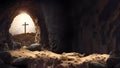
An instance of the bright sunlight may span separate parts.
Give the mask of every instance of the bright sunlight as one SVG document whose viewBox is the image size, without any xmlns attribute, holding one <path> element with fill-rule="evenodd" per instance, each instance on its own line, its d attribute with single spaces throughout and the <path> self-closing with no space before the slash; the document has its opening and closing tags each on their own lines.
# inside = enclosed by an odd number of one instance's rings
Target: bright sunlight
<svg viewBox="0 0 120 68">
<path fill-rule="evenodd" d="M 27 33 L 35 33 L 35 26 L 33 21 L 31 17 L 26 13 L 22 13 L 18 15 L 14 18 L 14 19 L 9 30 L 9 31 L 12 35 L 21 34 L 26 32 Z"/>
</svg>

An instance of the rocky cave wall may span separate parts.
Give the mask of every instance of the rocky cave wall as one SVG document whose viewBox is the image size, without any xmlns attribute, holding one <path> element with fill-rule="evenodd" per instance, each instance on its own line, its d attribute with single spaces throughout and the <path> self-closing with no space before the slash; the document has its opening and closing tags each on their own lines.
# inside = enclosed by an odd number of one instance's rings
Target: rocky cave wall
<svg viewBox="0 0 120 68">
<path fill-rule="evenodd" d="M 22 12 L 27 12 L 32 18 L 35 23 L 37 31 L 36 37 L 40 37 L 41 38 L 37 38 L 42 46 L 47 49 L 49 48 L 50 50 L 49 46 L 48 33 L 47 34 L 46 23 L 45 25 L 43 14 L 41 10 L 40 11 L 41 7 L 41 6 L 35 2 L 31 0 L 32 1 L 26 0 L 27 1 L 21 0 L 16 1 L 12 0 L 13 1 L 1 1 L 2 5 L 1 3 L 1 9 L 0 9 L 2 14 L 0 15 L 1 17 L 0 22 L 1 20 L 1 26 L 0 24 L 1 28 L 1 40 L 0 42 L 2 47 L 4 47 L 5 43 L 8 43 L 8 45 L 12 50 L 14 46 L 13 42 L 14 42 L 11 37 L 11 34 L 9 33 L 9 29 L 14 18 L 14 17 Z M 38 32 L 38 30 L 42 32 L 43 33 Z"/>
<path fill-rule="evenodd" d="M 119 0 L 99 0 L 95 1 L 97 0 L 90 1 L 92 0 L 87 0 L 73 1 L 73 0 L 68 2 L 64 1 L 56 1 L 45 4 L 43 4 L 43 6 L 45 18 L 47 24 L 49 35 L 50 45 L 51 43 L 52 49 L 55 53 L 56 52 L 60 53 L 65 51 L 66 52 L 74 51 L 77 52 L 89 54 L 92 53 L 108 53 L 113 50 L 117 47 L 119 48 L 119 12 L 120 4 Z"/>
<path fill-rule="evenodd" d="M 82 0 L 78 1 L 70 0 L 72 1 L 56 0 L 50 0 L 52 1 L 44 0 L 35 0 L 37 1 L 31 0 L 32 2 L 30 6 L 32 7 L 34 7 L 27 10 L 31 12 L 30 13 L 38 19 L 38 25 L 40 26 L 41 34 L 41 42 L 42 42 L 44 47 L 58 53 L 75 51 L 76 52 L 84 53 L 88 54 L 93 53 L 108 53 L 112 50 L 115 49 L 116 45 L 119 49 L 119 33 L 120 29 L 119 31 L 120 24 L 119 26 L 120 10 L 120 1 L 118 0 L 91 0 Z M 8 29 L 10 25 L 10 21 L 8 9 L 18 2 L 19 2 L 19 0 L 17 1 L 12 0 L 10 3 L 10 1 L 6 2 L 7 1 L 1 1 L 0 3 L 2 3 L 0 6 L 0 12 L 3 14 L 0 14 L 0 20 L 1 38 L 0 38 L 2 43 L 2 38 L 9 38 L 9 36 Z M 29 1 L 27 0 L 20 0 L 24 2 Z M 25 6 L 23 5 L 21 8 L 22 8 Z M 24 8 L 29 8 L 28 6 Z M 5 9 L 2 8 L 4 7 Z"/>
<path fill-rule="evenodd" d="M 119 16 L 120 10 L 119 12 L 120 6 L 120 1 L 118 0 L 96 0 L 91 1 L 89 0 L 83 0 L 81 1 L 74 1 L 71 3 L 72 5 L 70 9 L 68 10 L 70 11 L 68 15 L 70 15 L 70 22 L 72 22 L 73 32 L 72 32 L 74 37 L 73 38 L 73 44 L 72 44 L 74 51 L 85 53 L 103 53 L 108 53 L 114 49 L 116 45 L 120 45 L 115 43 L 118 43 L 119 41 L 119 30 Z M 117 39 L 117 42 L 116 41 Z"/>
<path fill-rule="evenodd" d="M 96 0 L 84 0 L 76 1 L 72 0 L 68 2 L 64 1 L 58 1 L 47 4 L 44 4 L 43 6 L 45 18 L 47 25 L 49 34 L 49 38 L 52 48 L 53 51 L 56 52 L 60 53 L 61 52 L 68 52 L 72 51 L 89 54 L 92 53 L 108 53 L 118 47 L 119 50 L 119 29 L 120 25 L 119 25 L 120 1 L 118 0 Z"/>
</svg>

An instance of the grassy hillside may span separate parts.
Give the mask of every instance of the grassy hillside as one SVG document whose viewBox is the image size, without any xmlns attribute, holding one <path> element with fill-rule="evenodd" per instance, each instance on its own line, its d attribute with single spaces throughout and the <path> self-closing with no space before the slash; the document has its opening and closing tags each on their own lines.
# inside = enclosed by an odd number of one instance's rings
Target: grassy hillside
<svg viewBox="0 0 120 68">
<path fill-rule="evenodd" d="M 26 34 L 21 34 L 15 35 L 12 37 L 15 42 L 18 42 L 22 44 L 22 46 L 28 46 L 33 43 L 34 43 L 35 37 L 35 33 L 28 33 Z"/>
</svg>

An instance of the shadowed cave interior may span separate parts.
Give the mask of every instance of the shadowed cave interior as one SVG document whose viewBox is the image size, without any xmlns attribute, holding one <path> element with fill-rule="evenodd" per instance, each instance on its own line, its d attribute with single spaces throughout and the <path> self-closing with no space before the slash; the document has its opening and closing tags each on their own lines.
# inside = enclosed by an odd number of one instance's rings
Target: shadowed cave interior
<svg viewBox="0 0 120 68">
<path fill-rule="evenodd" d="M 118 0 L 78 0 L 80 1 L 74 0 L 69 1 L 61 0 L 9 0 L 11 1 L 0 0 L 0 68 L 119 68 L 120 66 L 120 12 L 120 1 Z M 13 29 L 17 30 L 16 32 L 16 33 L 20 33 L 20 29 L 24 30 L 22 34 L 13 35 L 10 31 L 10 29 L 14 20 L 15 20 L 16 16 L 21 15 L 19 14 L 24 13 L 28 14 L 33 22 L 35 28 L 31 28 L 27 29 L 30 24 L 31 23 L 26 22 L 27 21 L 21 22 L 21 19 L 19 19 L 15 22 L 20 22 L 22 28 L 18 29 L 13 27 Z M 26 32 L 30 29 L 34 29 L 34 32 Z M 26 25 L 24 29 L 23 28 L 23 24 L 25 24 Z M 24 15 L 22 18 L 25 19 Z M 27 27 L 26 23 L 29 25 Z M 17 27 L 19 26 L 14 25 Z"/>
</svg>

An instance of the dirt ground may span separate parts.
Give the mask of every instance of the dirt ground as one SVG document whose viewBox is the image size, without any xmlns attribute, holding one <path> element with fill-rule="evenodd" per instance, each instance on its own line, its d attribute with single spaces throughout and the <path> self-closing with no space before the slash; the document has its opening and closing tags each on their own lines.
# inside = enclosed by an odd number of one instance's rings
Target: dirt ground
<svg viewBox="0 0 120 68">
<path fill-rule="evenodd" d="M 20 58 L 28 59 L 27 64 L 28 68 L 105 68 L 106 64 L 106 61 L 109 56 L 108 54 L 93 54 L 86 56 L 85 56 L 82 54 L 73 52 L 69 53 L 67 53 L 57 54 L 50 51 L 45 50 L 43 51 L 31 51 L 24 49 L 19 49 L 21 50 L 11 51 L 10 50 L 11 55 L 15 58 L 13 59 Z M 90 67 L 91 66 L 93 67 Z"/>
</svg>

